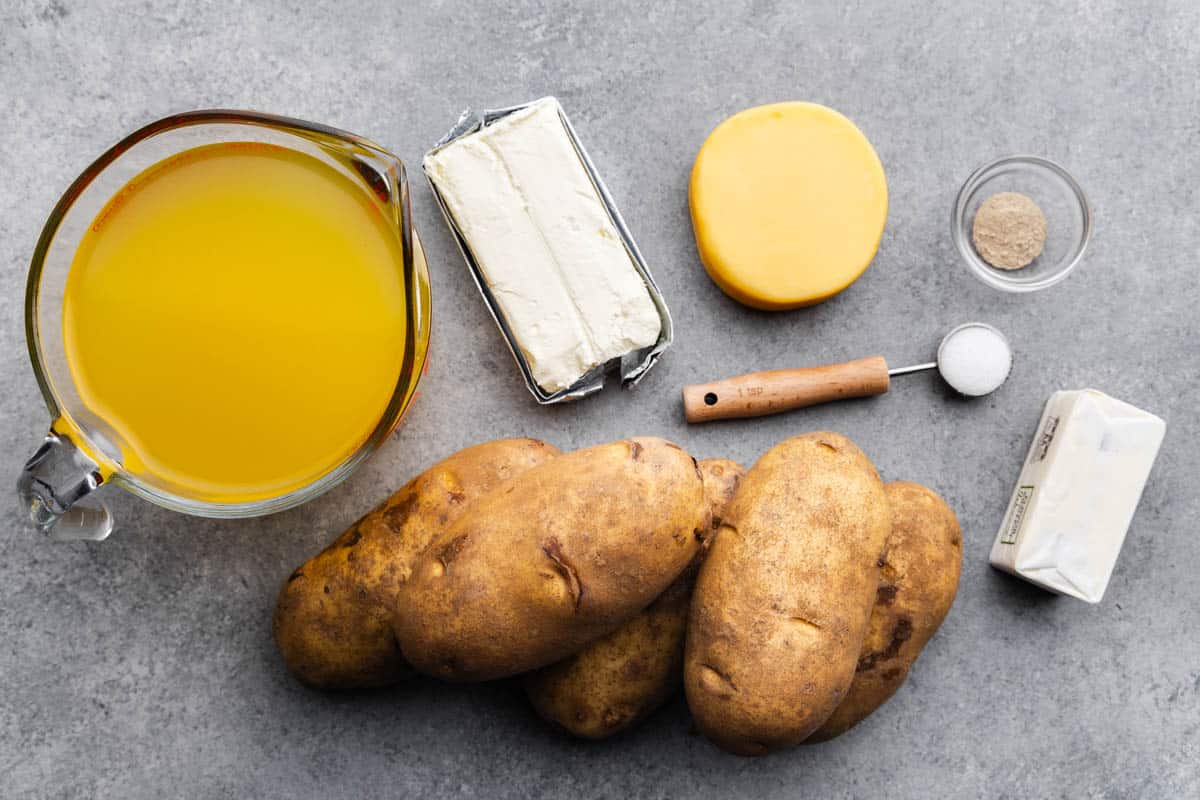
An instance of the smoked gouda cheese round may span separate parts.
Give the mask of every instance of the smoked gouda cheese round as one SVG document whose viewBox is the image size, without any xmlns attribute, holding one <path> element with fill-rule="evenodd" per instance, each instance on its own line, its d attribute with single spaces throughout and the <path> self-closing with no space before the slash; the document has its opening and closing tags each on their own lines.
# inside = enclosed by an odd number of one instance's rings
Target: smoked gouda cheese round
<svg viewBox="0 0 1200 800">
<path fill-rule="evenodd" d="M 747 305 L 771 311 L 820 303 L 845 289 L 864 272 L 877 251 L 887 215 L 887 187 L 882 165 L 870 142 L 848 118 L 825 106 L 804 102 L 785 102 L 749 108 L 725 120 L 710 134 L 697 155 L 690 181 L 690 209 L 700 257 L 712 280 L 729 295 Z"/>
</svg>

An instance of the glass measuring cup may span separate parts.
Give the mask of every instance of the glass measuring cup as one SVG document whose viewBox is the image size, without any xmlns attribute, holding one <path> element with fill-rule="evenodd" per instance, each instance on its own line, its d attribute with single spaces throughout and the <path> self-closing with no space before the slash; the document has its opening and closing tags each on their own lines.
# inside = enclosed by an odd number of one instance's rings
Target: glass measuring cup
<svg viewBox="0 0 1200 800">
<path fill-rule="evenodd" d="M 61 539 L 103 539 L 113 530 L 113 516 L 92 493 L 111 483 L 165 508 L 200 516 L 232 518 L 256 516 L 286 509 L 310 500 L 345 479 L 397 426 L 414 397 L 425 360 L 430 328 L 430 287 L 424 255 L 412 224 L 408 189 L 403 162 L 376 144 L 337 129 L 277 116 L 241 111 L 209 110 L 174 115 L 147 125 L 109 149 L 76 179 L 55 207 L 43 229 L 33 256 L 26 292 L 26 336 L 34 372 L 51 415 L 51 429 L 19 477 L 18 494 L 36 527 Z M 252 142 L 283 147 L 314 157 L 359 185 L 398 235 L 401 257 L 396 265 L 405 289 L 405 339 L 399 376 L 385 409 L 370 433 L 347 457 L 311 482 L 277 495 L 241 502 L 215 502 L 148 473 L 135 474 L 124 467 L 119 438 L 83 401 L 67 361 L 63 322 L 63 298 L 75 252 L 89 226 L 109 200 L 136 176 L 161 161 L 196 147 L 229 142 Z"/>
</svg>

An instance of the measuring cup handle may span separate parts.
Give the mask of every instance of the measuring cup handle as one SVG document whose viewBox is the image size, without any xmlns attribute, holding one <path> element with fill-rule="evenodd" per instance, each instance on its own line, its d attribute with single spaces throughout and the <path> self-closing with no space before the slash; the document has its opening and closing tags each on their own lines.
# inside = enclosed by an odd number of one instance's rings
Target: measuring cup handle
<svg viewBox="0 0 1200 800">
<path fill-rule="evenodd" d="M 105 480 L 98 465 L 67 438 L 51 430 L 25 466 L 18 481 L 18 496 L 28 510 L 31 520 L 39 530 L 58 540 L 104 540 L 113 530 L 113 518 L 105 505 L 93 498 L 83 504 L 77 503 L 101 487 Z"/>
<path fill-rule="evenodd" d="M 887 392 L 890 384 L 887 362 L 880 355 L 837 364 L 806 368 L 756 372 L 705 384 L 686 386 L 683 390 L 683 401 L 686 419 L 690 423 L 732 418 L 762 416 L 841 399 L 878 395 Z"/>
</svg>

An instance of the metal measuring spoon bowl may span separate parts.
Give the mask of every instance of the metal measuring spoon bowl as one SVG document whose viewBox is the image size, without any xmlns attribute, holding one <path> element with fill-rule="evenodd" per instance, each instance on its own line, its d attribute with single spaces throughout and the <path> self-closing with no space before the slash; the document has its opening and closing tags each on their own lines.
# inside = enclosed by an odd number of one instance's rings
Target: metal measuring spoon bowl
<svg viewBox="0 0 1200 800">
<path fill-rule="evenodd" d="M 1012 348 L 1007 338 L 993 326 L 978 322 L 970 322 L 952 329 L 942 340 L 938 347 L 936 366 L 944 381 L 960 394 L 970 397 L 984 396 L 993 392 L 1004 383 L 1011 371 L 1013 362 Z"/>
</svg>

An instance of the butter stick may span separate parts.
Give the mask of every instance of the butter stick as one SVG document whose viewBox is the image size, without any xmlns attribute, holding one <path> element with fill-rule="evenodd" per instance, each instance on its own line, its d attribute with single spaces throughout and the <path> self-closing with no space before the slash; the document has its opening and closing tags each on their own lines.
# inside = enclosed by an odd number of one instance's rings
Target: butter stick
<svg viewBox="0 0 1200 800">
<path fill-rule="evenodd" d="M 1103 596 L 1165 432 L 1165 422 L 1154 415 L 1091 389 L 1055 392 L 1047 404 L 991 552 L 990 564 L 1051 591 L 1098 604 Z"/>
</svg>

